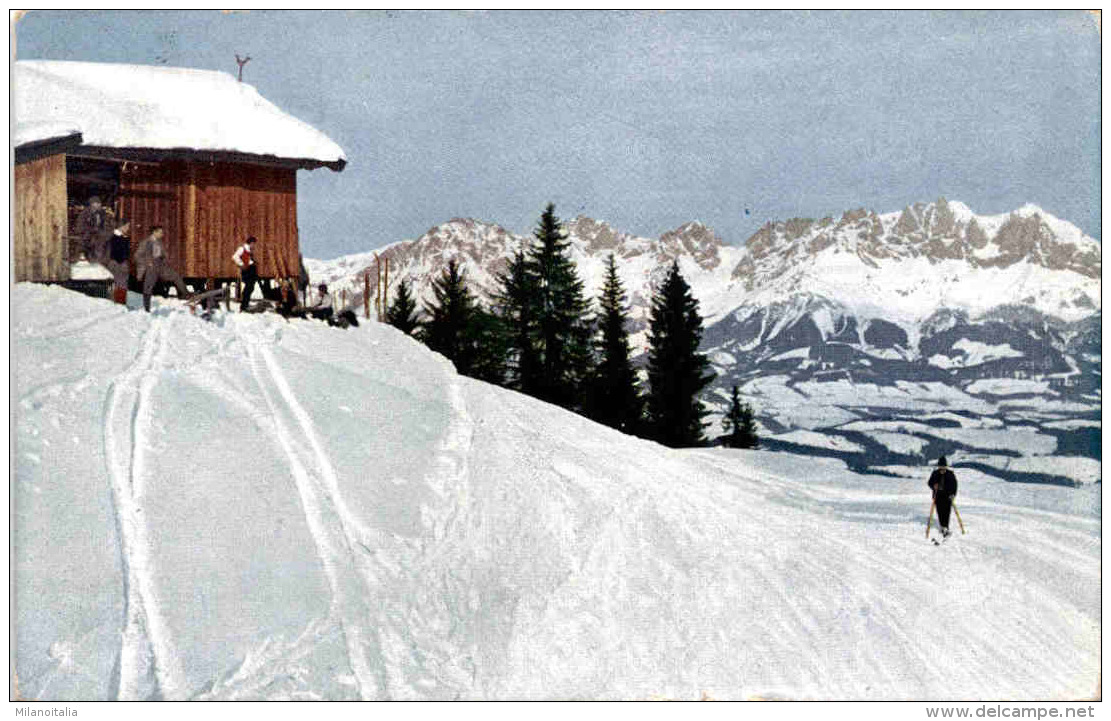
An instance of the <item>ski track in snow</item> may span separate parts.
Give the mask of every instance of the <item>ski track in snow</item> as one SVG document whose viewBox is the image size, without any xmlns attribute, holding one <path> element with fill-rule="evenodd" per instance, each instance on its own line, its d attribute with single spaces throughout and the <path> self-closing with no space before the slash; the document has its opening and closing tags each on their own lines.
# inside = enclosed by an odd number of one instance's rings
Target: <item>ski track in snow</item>
<svg viewBox="0 0 1111 721">
<path fill-rule="evenodd" d="M 119 661 L 119 685 L 115 693 L 117 700 L 138 700 L 152 695 L 174 700 L 184 695 L 183 677 L 167 625 L 158 607 L 153 571 L 154 561 L 142 508 L 143 479 L 148 429 L 152 421 L 149 400 L 167 351 L 167 336 L 172 317 L 152 317 L 133 364 L 113 381 L 108 392 L 104 425 L 104 444 L 122 548 L 122 563 L 125 575 L 125 626 L 122 634 Z M 152 679 L 157 687 L 149 688 Z"/>
<path fill-rule="evenodd" d="M 457 548 L 451 540 L 465 535 L 471 520 L 470 456 L 475 428 L 467 408 L 462 383 L 457 376 L 445 374 L 444 381 L 451 414 L 448 427 L 439 443 L 432 463 L 423 480 L 438 498 L 438 503 L 423 505 L 422 517 L 432 539 L 419 549 L 411 547 L 398 549 L 401 558 L 391 558 L 385 554 L 363 557 L 363 572 L 375 576 L 384 573 L 372 567 L 373 561 L 381 564 L 397 586 L 411 588 L 415 597 L 407 599 L 414 607 L 396 606 L 398 594 L 379 606 L 377 619 L 384 655 L 391 667 L 406 670 L 390 679 L 389 697 L 410 700 L 461 697 L 475 680 L 474 657 L 477 651 L 471 644 L 462 648 L 444 630 L 453 626 L 454 620 L 445 616 L 446 603 L 434 593 L 422 592 L 423 579 L 437 577 Z"/>
<path fill-rule="evenodd" d="M 383 671 L 372 668 L 370 659 L 380 657 L 378 636 L 372 625 L 366 599 L 373 596 L 374 588 L 369 587 L 358 572 L 356 555 L 353 550 L 358 534 L 369 539 L 370 533 L 359 534 L 359 525 L 344 504 L 339 489 L 335 471 L 317 436 L 310 417 L 296 397 L 266 344 L 271 339 L 251 337 L 236 326 L 247 353 L 251 370 L 272 418 L 277 439 L 285 454 L 299 493 L 307 522 L 331 588 L 333 610 L 341 624 L 350 665 L 357 681 L 360 696 L 364 701 L 384 697 L 387 687 Z"/>
<path fill-rule="evenodd" d="M 691 635 L 680 655 L 665 658 L 676 665 L 674 694 L 702 687 L 695 661 L 737 672 L 726 682 L 718 675 L 710 696 L 781 698 L 922 698 L 944 693 L 977 699 L 990 690 L 1057 698 L 1078 696 L 1077 670 L 1098 669 L 1099 612 L 1089 602 L 1100 582 L 1100 517 L 1007 502 L 1008 495 L 977 497 L 970 484 L 967 505 L 958 499 L 969 534 L 962 537 L 954 516 L 954 538 L 936 548 L 923 540 L 926 510 L 919 496 L 834 471 L 803 482 L 790 471 L 737 467 L 738 455 L 712 451 L 660 452 L 650 458 L 663 465 L 676 458 L 675 475 L 711 469 L 712 485 L 694 481 L 661 491 L 630 476 L 624 496 L 605 505 L 614 509 L 557 592 L 574 602 L 577 584 L 622 577 L 611 558 L 637 557 L 621 544 L 655 536 L 650 521 L 660 513 L 688 532 L 690 547 L 713 548 L 699 517 L 750 507 L 760 512 L 730 528 L 722 544 L 747 548 L 716 569 L 755 600 L 756 620 L 738 619 L 747 647 L 725 646 L 731 628 L 720 631 L 721 652 L 705 650 L 717 637 Z M 110 381 L 102 406 L 101 431 L 122 561 L 125 618 L 111 696 L 121 699 L 184 698 L 195 692 L 181 667 L 186 645 L 184 630 L 177 644 L 160 606 L 171 613 L 170 599 L 157 593 L 162 572 L 145 515 L 158 490 L 152 446 L 159 377 L 185 368 L 190 382 L 251 419 L 289 469 L 311 537 L 330 592 L 329 606 L 305 624 L 264 638 L 242 656 L 202 677 L 209 685 L 197 698 L 436 698 L 506 698 L 536 687 L 538 697 L 572 687 L 564 680 L 547 692 L 545 673 L 494 654 L 490 620 L 481 612 L 483 579 L 465 575 L 469 548 L 482 548 L 493 525 L 482 454 L 496 431 L 475 425 L 466 403 L 472 398 L 476 417 L 489 424 L 486 390 L 449 370 L 423 377 L 451 418 L 421 450 L 421 469 L 403 480 L 431 493 L 419 503 L 423 535 L 401 537 L 375 528 L 372 514 L 358 515 L 351 468 L 344 465 L 342 440 L 329 435 L 310 394 L 314 386 L 285 363 L 299 350 L 294 332 L 281 344 L 284 327 L 229 315 L 216 333 L 185 333 L 188 315 L 172 312 L 134 318 L 134 359 Z M 72 660 L 96 634 L 83 631 L 49 647 L 50 666 L 35 694 L 45 698 L 56 677 L 87 673 Z M 60 381 L 21 390 L 20 403 L 62 404 L 90 376 L 69 374 Z M 552 487 L 568 507 L 596 469 L 561 458 L 551 467 L 565 485 Z M 497 435 L 542 448 L 542 429 L 523 414 L 498 419 Z M 566 627 L 610 653 L 603 620 L 623 614 L 601 595 L 597 628 L 580 618 Z M 606 681 L 584 682 L 583 691 L 641 697 L 643 688 L 621 677 L 621 661 L 601 654 L 615 665 Z M 519 617 L 503 630 L 533 640 L 553 658 L 548 676 L 558 676 L 562 641 L 518 625 Z M 672 634 L 699 628 L 676 619 L 676 628 L 661 627 L 659 653 L 680 653 Z"/>
<path fill-rule="evenodd" d="M 121 312 L 120 308 L 114 308 L 110 311 L 85 315 L 69 321 L 64 322 L 53 328 L 51 333 L 33 336 L 37 339 L 42 340 L 57 340 L 73 336 L 102 323 L 118 318 Z"/>
<path fill-rule="evenodd" d="M 778 693 L 779 680 L 784 688 L 797 687 L 800 676 L 818 688 L 843 687 L 843 682 L 829 676 L 829 669 L 850 664 L 858 677 L 871 679 L 872 688 L 888 688 L 887 695 L 926 696 L 934 689 L 953 683 L 951 668 L 958 667 L 968 688 L 991 688 L 999 668 L 1016 667 L 1031 670 L 1024 684 L 1033 698 L 1070 686 L 1076 658 L 1054 635 L 1073 631 L 1074 617 L 1058 617 L 1050 600 L 1011 580 L 1013 567 L 1066 565 L 1098 587 L 1099 571 L 1076 545 L 1099 519 L 1084 519 L 1045 511 L 983 504 L 992 511 L 987 514 L 977 501 L 971 536 L 962 536 L 954 514 L 952 525 L 954 537 L 936 549 L 924 548 L 912 532 L 898 536 L 901 552 L 890 554 L 863 553 L 854 537 L 823 539 L 822 544 L 843 547 L 831 557 L 846 559 L 844 567 L 828 568 L 829 553 L 818 554 L 819 562 L 802 552 L 781 559 L 790 573 L 769 574 L 759 566 L 753 567 L 753 584 L 765 589 L 783 611 L 772 622 L 781 644 L 795 649 L 800 667 L 789 674 L 793 680 L 771 678 L 771 695 Z M 839 491 L 821 486 L 806 487 L 791 479 L 760 473 L 751 478 L 771 497 L 787 498 L 807 509 L 829 508 L 832 518 L 852 519 L 852 508 L 838 509 Z M 898 657 L 872 653 L 865 645 L 839 652 L 848 654 L 832 666 L 815 659 L 831 629 L 843 628 L 846 635 L 877 622 L 900 650 Z M 761 517 L 763 535 L 784 539 L 795 533 L 792 514 L 785 513 Z M 1016 628 L 1004 604 L 1017 601 L 1031 608 L 1032 615 L 1052 622 Z M 997 519 L 1011 523 L 1017 515 L 1025 518 L 1020 526 L 1007 525 L 1007 533 L 1018 534 L 1021 557 L 1010 547 L 999 548 L 994 532 Z M 999 609 L 979 616 L 974 624 L 945 614 L 944 609 L 970 604 Z M 890 589 L 893 598 L 921 597 L 924 608 L 900 608 L 871 593 L 880 588 Z M 913 678 L 891 676 L 886 668 L 891 662 L 903 672 L 915 668 Z M 708 454 L 699 460 L 724 469 L 723 461 Z M 937 607 L 937 620 L 923 615 L 926 607 Z M 808 594 L 807 587 L 823 588 L 822 594 Z M 855 589 L 851 579 L 868 580 Z M 866 697 L 871 691 L 862 686 L 857 692 Z M 840 604 L 828 605 L 829 599 L 840 599 Z M 907 502 L 888 497 L 887 502 Z"/>
</svg>

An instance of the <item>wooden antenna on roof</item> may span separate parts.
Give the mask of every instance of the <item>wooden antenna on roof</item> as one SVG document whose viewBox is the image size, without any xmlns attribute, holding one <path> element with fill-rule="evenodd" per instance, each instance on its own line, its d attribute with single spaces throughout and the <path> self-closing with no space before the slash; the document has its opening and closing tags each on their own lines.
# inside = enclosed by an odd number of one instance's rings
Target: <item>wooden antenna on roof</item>
<svg viewBox="0 0 1111 721">
<path fill-rule="evenodd" d="M 246 56 L 245 58 L 241 58 L 237 52 L 235 55 L 236 61 L 239 67 L 238 74 L 238 81 L 242 82 L 243 69 L 247 62 L 251 60 L 251 56 Z"/>
</svg>

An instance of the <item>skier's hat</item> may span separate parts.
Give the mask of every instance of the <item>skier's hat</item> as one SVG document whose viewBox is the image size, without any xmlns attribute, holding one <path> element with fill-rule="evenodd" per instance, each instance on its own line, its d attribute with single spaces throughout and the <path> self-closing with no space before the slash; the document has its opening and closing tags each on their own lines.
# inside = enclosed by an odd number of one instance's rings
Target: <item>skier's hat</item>
<svg viewBox="0 0 1111 721">
<path fill-rule="evenodd" d="M 942 455 L 939 459 L 937 465 L 939 467 L 947 467 L 947 460 L 946 456 Z"/>
<path fill-rule="evenodd" d="M 253 236 L 249 236 L 246 241 L 248 244 L 258 242 L 257 238 Z"/>
</svg>

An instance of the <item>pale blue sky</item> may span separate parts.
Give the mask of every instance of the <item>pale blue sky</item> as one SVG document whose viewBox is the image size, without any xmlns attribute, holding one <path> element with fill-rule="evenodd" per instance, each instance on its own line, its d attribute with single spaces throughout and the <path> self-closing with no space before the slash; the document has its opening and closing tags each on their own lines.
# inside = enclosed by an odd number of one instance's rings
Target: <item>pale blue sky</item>
<svg viewBox="0 0 1111 721">
<path fill-rule="evenodd" d="M 963 201 L 980 213 L 1002 213 L 1031 201 L 1100 238 L 1100 42 L 1095 22 L 1083 13 L 841 12 L 496 12 L 274 11 L 31 11 L 16 27 L 18 57 L 173 65 L 236 72 L 235 53 L 252 56 L 243 78 L 280 107 L 325 132 L 345 149 L 350 164 L 343 172 L 299 171 L 301 247 L 309 257 L 329 258 L 413 237 L 452 217 L 476 217 L 528 234 L 548 201 L 567 219 L 583 213 L 635 234 L 653 237 L 695 218 L 711 225 L 727 243 L 742 244 L 765 220 L 832 215 L 861 206 L 882 212 L 942 196 Z"/>
</svg>

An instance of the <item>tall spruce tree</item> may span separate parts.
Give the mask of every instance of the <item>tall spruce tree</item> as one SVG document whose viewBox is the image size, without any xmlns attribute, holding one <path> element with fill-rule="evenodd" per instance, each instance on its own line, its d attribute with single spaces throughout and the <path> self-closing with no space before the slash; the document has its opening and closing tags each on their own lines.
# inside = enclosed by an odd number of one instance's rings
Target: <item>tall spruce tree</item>
<svg viewBox="0 0 1111 721">
<path fill-rule="evenodd" d="M 400 282 L 394 300 L 388 308 L 385 316 L 386 322 L 411 336 L 420 325 L 419 311 L 417 309 L 416 301 L 411 292 L 411 282 L 406 279 Z"/>
<path fill-rule="evenodd" d="M 527 255 L 526 272 L 532 276 L 536 305 L 536 348 L 540 364 L 536 397 L 572 410 L 582 411 L 592 364 L 592 325 L 588 316 L 590 302 L 584 297 L 583 286 L 573 262 L 568 255 L 569 243 L 552 204 L 548 204 L 534 232 L 536 242 Z"/>
<path fill-rule="evenodd" d="M 597 363 L 587 410 L 591 417 L 604 424 L 628 433 L 640 432 L 643 402 L 638 391 L 636 373 L 631 362 L 627 322 L 626 293 L 616 271 L 615 256 L 611 253 L 608 259 L 605 278 L 600 298 L 600 311 L 596 323 L 599 333 L 596 343 Z"/>
<path fill-rule="evenodd" d="M 506 384 L 508 345 L 506 331 L 500 317 L 488 311 L 480 304 L 476 305 L 467 328 L 466 334 L 474 350 L 474 356 L 469 375 L 480 380 L 500 385 Z"/>
<path fill-rule="evenodd" d="M 525 251 L 521 248 L 510 261 L 505 271 L 497 276 L 499 288 L 494 299 L 494 307 L 502 328 L 506 351 L 506 362 L 505 383 L 509 387 L 534 396 L 540 391 L 541 367 L 537 344 L 537 314 L 538 302 L 535 278 L 530 274 Z"/>
<path fill-rule="evenodd" d="M 458 372 L 463 375 L 471 375 L 476 353 L 470 327 L 475 313 L 476 301 L 466 285 L 465 274 L 460 268 L 457 260 L 453 258 L 438 279 L 433 282 L 434 303 L 424 305 L 428 319 L 421 328 L 420 339 L 432 350 L 442 354 L 454 363 Z"/>
<path fill-rule="evenodd" d="M 730 409 L 722 421 L 723 427 L 727 434 L 724 439 L 724 444 L 729 447 L 736 448 L 758 448 L 759 440 L 756 432 L 754 415 L 751 405 L 740 400 L 738 388 L 735 384 L 732 389 Z"/>
<path fill-rule="evenodd" d="M 655 293 L 652 303 L 650 319 L 648 374 L 650 387 L 647 399 L 648 432 L 652 438 L 670 447 L 686 447 L 705 445 L 703 417 L 708 413 L 699 399 L 700 392 L 716 376 L 707 370 L 710 364 L 705 355 L 698 353 L 703 330 L 697 302 L 694 298 L 675 261 L 663 283 Z"/>
</svg>

